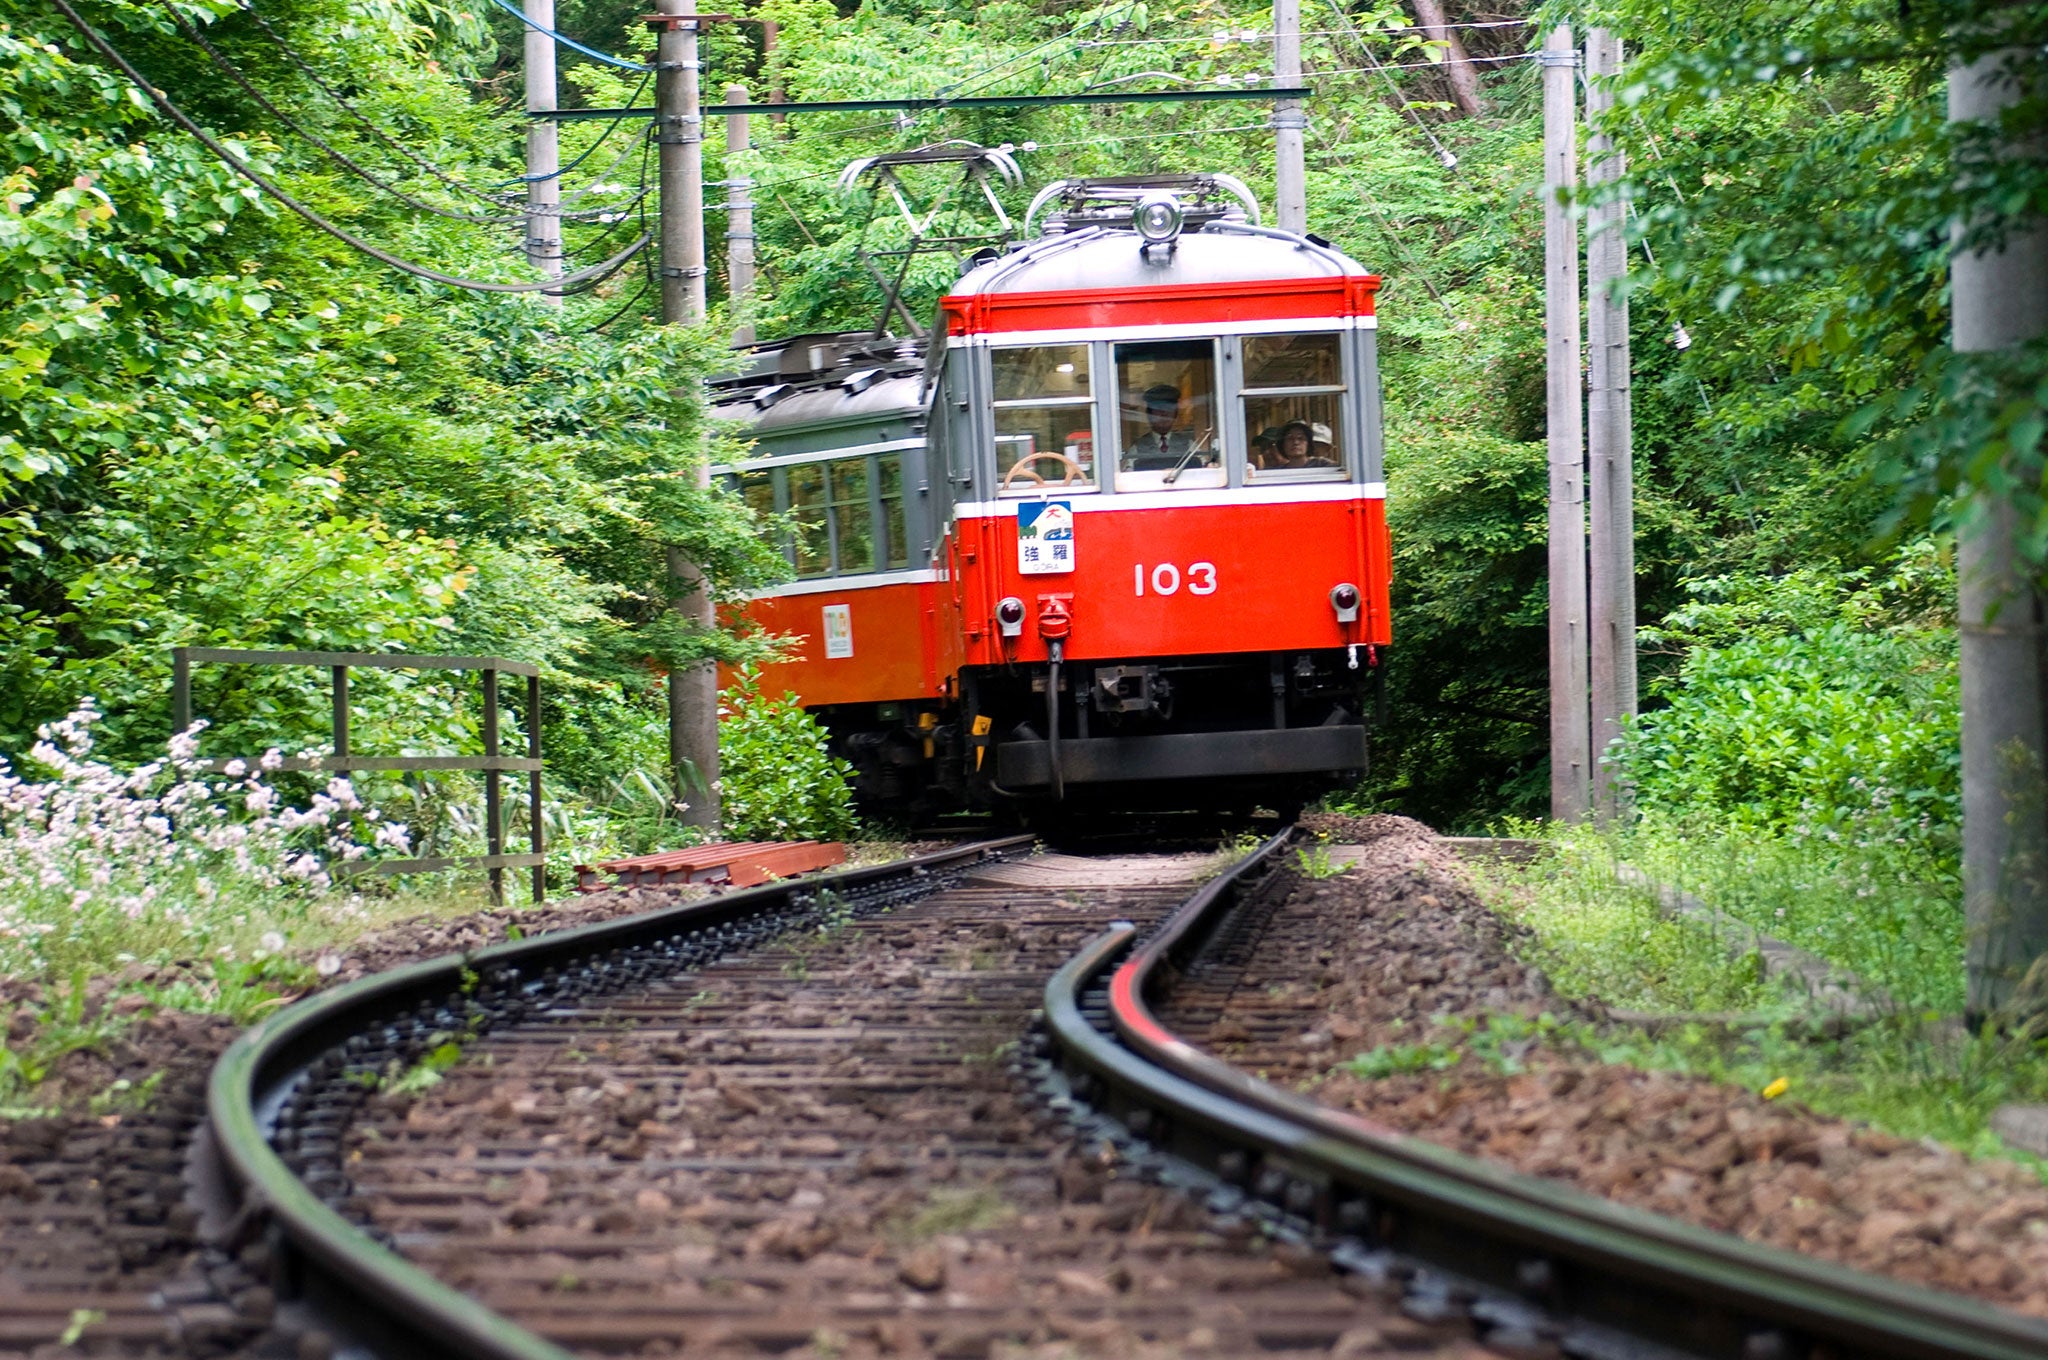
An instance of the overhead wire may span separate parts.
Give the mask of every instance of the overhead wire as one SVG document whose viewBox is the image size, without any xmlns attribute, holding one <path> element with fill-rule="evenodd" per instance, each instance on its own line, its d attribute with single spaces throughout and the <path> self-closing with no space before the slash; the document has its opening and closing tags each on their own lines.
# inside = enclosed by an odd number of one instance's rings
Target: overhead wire
<svg viewBox="0 0 2048 1360">
<path fill-rule="evenodd" d="M 639 72 L 651 72 L 656 68 L 650 64 L 631 61 L 589 46 L 532 19 L 519 7 L 506 0 L 493 0 L 498 6 L 514 16 L 529 28 L 545 35 L 555 41 L 602 63 L 623 69 Z"/>
<path fill-rule="evenodd" d="M 497 194 L 465 183 L 449 175 L 444 169 L 396 139 L 330 84 L 313 65 L 246 0 L 242 0 L 241 9 L 312 83 L 325 94 L 346 114 L 391 150 L 419 167 L 426 173 L 457 191 L 506 206 L 520 205 L 525 201 L 518 196 Z"/>
<path fill-rule="evenodd" d="M 618 115 L 610 120 L 592 144 L 567 164 L 554 171 L 543 174 L 520 175 L 503 183 L 509 184 L 520 183 L 527 184 L 540 183 L 559 178 L 576 168 L 602 145 L 617 128 L 631 116 L 633 106 L 645 88 L 652 72 L 643 75 Z"/>
<path fill-rule="evenodd" d="M 365 255 L 421 279 L 470 291 L 508 293 L 542 292 L 563 294 L 588 281 L 601 281 L 650 244 L 651 233 L 605 262 L 560 278 L 517 283 L 470 279 L 451 275 L 386 251 L 342 228 L 298 200 L 191 119 L 160 89 L 154 85 L 65 0 L 48 1 L 85 39 L 89 45 L 121 71 L 169 120 L 176 124 L 254 186 L 311 225 Z"/>
<path fill-rule="evenodd" d="M 562 204 L 513 214 L 481 215 L 450 208 L 421 199 L 370 170 L 277 106 L 179 10 L 174 0 L 162 0 L 162 6 L 186 37 L 202 49 L 211 61 L 263 110 L 297 135 L 313 144 L 337 164 L 369 184 L 416 209 L 453 220 L 482 225 L 510 225 L 538 216 L 577 217 L 601 213 L 602 209 L 572 211 Z"/>
</svg>

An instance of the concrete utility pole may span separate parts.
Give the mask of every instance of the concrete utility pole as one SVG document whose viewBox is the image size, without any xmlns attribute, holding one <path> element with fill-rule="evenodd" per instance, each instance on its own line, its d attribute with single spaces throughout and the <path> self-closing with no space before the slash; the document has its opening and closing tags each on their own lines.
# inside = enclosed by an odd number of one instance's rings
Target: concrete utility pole
<svg viewBox="0 0 2048 1360">
<path fill-rule="evenodd" d="M 1628 272 L 1623 203 L 1616 201 L 1592 206 L 1588 217 L 1586 330 L 1589 358 L 1587 426 L 1590 539 L 1590 664 L 1592 784 L 1595 816 L 1604 822 L 1621 813 L 1620 792 L 1612 771 L 1601 759 L 1637 710 L 1632 483 L 1632 431 L 1629 306 L 1614 290 Z M 1604 28 L 1592 28 L 1586 38 L 1588 146 L 1588 188 L 1596 190 L 1617 183 L 1625 174 L 1625 160 L 1598 122 L 1613 106 L 1613 83 L 1623 61 L 1621 41 Z"/>
<path fill-rule="evenodd" d="M 1547 406 L 1549 486 L 1549 650 L 1551 703 L 1552 816 L 1571 821 L 1584 819 L 1590 806 L 1590 751 L 1588 693 L 1587 581 L 1581 396 L 1578 233 L 1566 197 L 1577 185 L 1575 54 L 1570 26 L 1553 28 L 1541 53 L 1544 86 Z"/>
<path fill-rule="evenodd" d="M 563 272 L 561 219 L 559 215 L 559 124 L 552 119 L 529 119 L 526 147 L 527 200 L 526 251 L 530 262 L 546 276 L 559 278 Z M 524 36 L 524 103 L 529 114 L 555 112 L 557 105 L 556 43 L 548 31 L 555 27 L 554 0 L 524 0 L 524 13 L 528 23 Z M 562 299 L 541 293 L 543 301 L 559 306 Z"/>
<path fill-rule="evenodd" d="M 659 157 L 660 262 L 664 324 L 694 324 L 702 322 L 706 307 L 698 43 L 699 19 L 687 11 L 687 0 L 659 0 L 657 16 L 649 21 L 659 30 L 656 67 Z M 670 761 L 678 800 L 689 804 L 681 816 L 685 824 L 715 829 L 720 824 L 716 665 L 707 661 L 672 669 L 668 681 Z M 684 621 L 705 632 L 715 626 L 710 589 L 701 569 L 673 545 L 665 552 L 674 608 Z M 700 457 L 697 469 L 698 485 L 709 487 L 709 467 Z"/>
<path fill-rule="evenodd" d="M 749 115 L 742 113 L 728 114 L 726 121 L 727 256 L 729 301 L 736 310 L 752 293 L 755 281 L 755 237 L 751 192 L 753 181 L 738 170 L 737 154 L 749 150 Z M 731 83 L 725 87 L 726 104 L 747 104 L 750 95 L 745 85 Z M 751 344 L 756 336 L 751 322 L 736 326 L 733 338 L 735 345 Z"/>
<path fill-rule="evenodd" d="M 1307 230 L 1304 137 L 1307 120 L 1300 99 L 1276 100 L 1271 121 L 1276 137 L 1275 223 L 1283 230 L 1303 232 Z M 1299 88 L 1301 77 L 1300 26 L 1300 0 L 1274 0 L 1274 83 L 1279 88 Z"/>
<path fill-rule="evenodd" d="M 1963 851 L 1969 1018 L 1981 1022 L 2014 1000 L 2029 970 L 2048 950 L 2048 784 L 2044 784 L 2044 607 L 2016 541 L 2025 527 L 2010 502 L 1995 492 L 1979 492 L 1975 516 L 1958 530 L 1958 554 L 1964 832 Z M 1958 251 L 1951 264 L 1953 348 L 1960 353 L 2010 350 L 2048 332 L 2048 228 L 2035 221 L 2008 232 L 2001 250 Z M 2036 67 L 2039 59 L 2012 47 L 1950 70 L 1948 118 L 1955 123 L 1989 122 L 2030 94 L 2020 75 Z"/>
</svg>

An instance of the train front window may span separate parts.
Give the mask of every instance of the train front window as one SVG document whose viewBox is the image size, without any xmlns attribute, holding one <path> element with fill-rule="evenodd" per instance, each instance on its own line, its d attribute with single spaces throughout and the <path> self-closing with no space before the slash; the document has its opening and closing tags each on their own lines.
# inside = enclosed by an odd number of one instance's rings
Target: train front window
<svg viewBox="0 0 2048 1360">
<path fill-rule="evenodd" d="M 1119 413 L 1120 454 L 1116 482 L 1119 491 L 1213 488 L 1226 485 L 1216 388 L 1217 368 L 1214 342 L 1206 339 L 1119 343 L 1114 346 Z"/>
<path fill-rule="evenodd" d="M 879 478 L 879 498 L 882 510 L 881 527 L 886 546 L 882 555 L 886 566 L 892 568 L 906 567 L 909 562 L 909 548 L 904 509 L 902 456 L 898 454 L 884 454 L 877 459 Z"/>
<path fill-rule="evenodd" d="M 1249 451 L 1246 476 L 1249 484 L 1342 479 L 1347 473 L 1343 418 L 1345 390 L 1341 366 L 1341 337 L 1333 332 L 1292 336 L 1248 336 L 1243 339 L 1242 399 Z"/>
<path fill-rule="evenodd" d="M 1094 490 L 1095 435 L 1088 346 L 1081 344 L 997 348 L 991 351 L 995 439 L 1002 495 L 1027 495 L 1054 484 L 1064 491 Z"/>
</svg>

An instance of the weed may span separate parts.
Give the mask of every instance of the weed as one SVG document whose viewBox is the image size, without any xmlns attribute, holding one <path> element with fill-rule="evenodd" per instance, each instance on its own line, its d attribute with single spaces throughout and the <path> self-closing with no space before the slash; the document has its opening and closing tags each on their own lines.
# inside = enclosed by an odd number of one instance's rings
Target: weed
<svg viewBox="0 0 2048 1360">
<path fill-rule="evenodd" d="M 71 1311 L 68 1323 L 58 1340 L 59 1346 L 68 1347 L 76 1345 L 82 1338 L 87 1328 L 106 1321 L 106 1313 L 100 1309 L 76 1308 Z"/>
<path fill-rule="evenodd" d="M 1019 1211 L 993 1189 L 941 1188 L 930 1190 L 924 1203 L 912 1216 L 890 1220 L 882 1226 L 883 1235 L 900 1243 L 918 1242 L 942 1235 L 1000 1227 L 1016 1218 Z"/>
<path fill-rule="evenodd" d="M 1462 1055 L 1456 1046 L 1428 1043 L 1403 1045 L 1380 1045 L 1359 1054 L 1339 1066 L 1339 1070 L 1364 1079 L 1375 1080 L 1398 1074 L 1445 1070 L 1458 1064 Z"/>
<path fill-rule="evenodd" d="M 401 1072 L 389 1073 L 377 1088 L 387 1093 L 413 1095 L 422 1093 L 440 1082 L 444 1074 L 462 1060 L 463 1048 L 461 1039 L 446 1036 L 443 1041 L 431 1047 L 409 1067 Z"/>
<path fill-rule="evenodd" d="M 1296 857 L 1298 871 L 1310 879 L 1323 880 L 1339 876 L 1347 871 L 1351 865 L 1337 862 L 1333 859 L 1326 845 L 1319 843 L 1297 849 Z"/>
</svg>

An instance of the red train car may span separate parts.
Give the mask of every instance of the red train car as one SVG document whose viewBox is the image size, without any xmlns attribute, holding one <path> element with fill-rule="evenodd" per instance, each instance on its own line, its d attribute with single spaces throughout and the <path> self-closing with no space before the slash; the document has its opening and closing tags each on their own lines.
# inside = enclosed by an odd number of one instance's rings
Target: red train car
<svg viewBox="0 0 2048 1360">
<path fill-rule="evenodd" d="M 793 691 L 830 729 L 868 807 L 1289 807 L 1365 772 L 1373 695 L 1392 635 L 1374 305 L 1380 279 L 1318 238 L 1260 227 L 1248 195 L 1225 176 L 1066 181 L 1042 192 L 1029 217 L 1044 229 L 1024 245 L 976 260 L 944 300 L 928 344 L 849 336 L 806 337 L 759 349 L 755 371 L 724 381 L 723 412 L 749 419 L 755 456 L 727 470 L 756 508 L 779 514 L 796 581 L 763 593 L 747 607 L 757 624 L 795 639 L 766 681 Z"/>
</svg>

